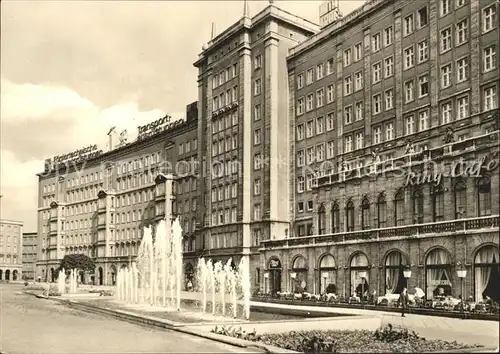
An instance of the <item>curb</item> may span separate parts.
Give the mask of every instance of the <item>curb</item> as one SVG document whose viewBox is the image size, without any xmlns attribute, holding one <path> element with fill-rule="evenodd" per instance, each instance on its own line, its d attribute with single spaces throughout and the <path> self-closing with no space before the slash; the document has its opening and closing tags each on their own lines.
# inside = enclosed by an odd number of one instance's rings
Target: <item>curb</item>
<svg viewBox="0 0 500 354">
<path fill-rule="evenodd" d="M 48 297 L 36 295 L 38 297 L 57 302 L 79 310 L 96 314 L 105 315 L 121 320 L 132 323 L 158 327 L 218 342 L 229 345 L 247 349 L 259 349 L 255 352 L 278 353 L 299 353 L 294 351 L 288 350 L 281 348 L 240 339 L 218 334 L 203 332 L 185 328 L 181 325 L 171 321 L 133 313 L 121 310 L 113 310 L 82 303 L 74 300 L 60 299 L 53 297 Z"/>
</svg>

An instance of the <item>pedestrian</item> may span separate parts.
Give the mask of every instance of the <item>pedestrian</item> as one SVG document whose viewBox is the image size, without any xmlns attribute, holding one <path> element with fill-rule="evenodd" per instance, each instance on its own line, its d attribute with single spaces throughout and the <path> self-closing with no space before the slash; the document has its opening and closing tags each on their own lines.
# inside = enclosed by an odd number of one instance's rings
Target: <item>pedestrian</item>
<svg viewBox="0 0 500 354">
<path fill-rule="evenodd" d="M 408 304 L 408 298 L 407 289 L 408 288 L 404 287 L 400 295 L 399 300 L 401 307 L 402 313 L 401 311 L 401 316 L 404 317 L 405 317 L 405 311 Z"/>
</svg>

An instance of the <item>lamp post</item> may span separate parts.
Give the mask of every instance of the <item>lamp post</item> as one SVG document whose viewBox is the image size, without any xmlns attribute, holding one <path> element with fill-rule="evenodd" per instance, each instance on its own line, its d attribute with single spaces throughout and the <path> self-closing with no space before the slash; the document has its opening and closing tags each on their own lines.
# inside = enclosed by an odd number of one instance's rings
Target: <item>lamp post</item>
<svg viewBox="0 0 500 354">
<path fill-rule="evenodd" d="M 463 280 L 466 276 L 467 272 L 468 271 L 461 266 L 457 270 L 457 275 L 460 279 L 460 283 L 461 303 L 461 310 L 462 314 L 464 314 L 464 310 L 463 301 L 464 301 L 463 296 Z"/>
<path fill-rule="evenodd" d="M 268 291 L 268 286 L 269 272 L 265 272 L 264 275 L 264 292 L 267 293 Z"/>
<path fill-rule="evenodd" d="M 364 282 L 367 275 L 367 272 L 365 271 L 360 271 L 359 273 L 359 277 L 360 277 L 362 282 L 361 285 L 362 286 L 361 291 L 361 303 L 363 303 L 364 289 Z"/>
<path fill-rule="evenodd" d="M 405 284 L 406 282 L 406 287 L 408 290 L 408 280 L 411 276 L 412 272 L 410 268 L 408 267 L 407 267 L 403 270 L 403 274 L 406 281 Z"/>
</svg>

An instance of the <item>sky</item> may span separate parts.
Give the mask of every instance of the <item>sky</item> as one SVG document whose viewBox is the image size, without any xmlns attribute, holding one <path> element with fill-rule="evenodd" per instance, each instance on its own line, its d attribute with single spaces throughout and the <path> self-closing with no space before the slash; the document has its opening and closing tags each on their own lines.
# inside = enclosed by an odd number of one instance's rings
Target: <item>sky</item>
<svg viewBox="0 0 500 354">
<path fill-rule="evenodd" d="M 38 180 L 36 173 L 42 172 L 44 159 L 96 143 L 104 148 L 109 128 L 113 126 L 128 130 L 130 140 L 139 125 L 146 124 L 168 114 L 175 118 L 184 117 L 186 105 L 197 100 L 197 70 L 193 65 L 201 51 L 202 45 L 210 40 L 212 23 L 215 23 L 216 34 L 237 21 L 243 15 L 244 1 L 69 1 L 31 1 L 3 0 L 1 4 L 1 33 L 0 172 L 0 218 L 23 221 L 25 232 L 36 231 Z M 319 23 L 319 6 L 322 1 L 275 1 L 274 5 L 314 22 Z M 345 15 L 365 2 L 349 0 L 340 2 L 340 10 Z M 250 16 L 254 15 L 268 5 L 268 1 L 249 1 Z"/>
</svg>

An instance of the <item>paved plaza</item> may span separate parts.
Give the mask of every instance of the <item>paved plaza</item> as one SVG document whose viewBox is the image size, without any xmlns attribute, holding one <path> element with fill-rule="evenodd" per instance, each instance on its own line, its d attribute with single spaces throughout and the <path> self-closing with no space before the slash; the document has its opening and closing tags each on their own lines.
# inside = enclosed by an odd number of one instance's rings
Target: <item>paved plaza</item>
<svg viewBox="0 0 500 354">
<path fill-rule="evenodd" d="M 8 285 L 0 284 L 0 352 L 25 354 L 34 353 L 170 353 L 178 352 L 205 353 L 234 353 L 249 352 L 248 350 L 189 335 L 171 331 L 140 326 L 72 309 L 53 301 L 41 299 L 22 293 L 22 287 L 18 285 Z"/>
<path fill-rule="evenodd" d="M 102 315 L 92 314 L 68 307 L 59 302 L 42 299 L 23 293 L 21 285 L 0 285 L 0 346 L 1 352 L 14 353 L 127 353 L 148 352 L 153 353 L 176 352 L 203 352 L 207 353 L 224 352 L 260 352 L 257 348 L 246 349 L 183 333 L 132 324 Z M 241 320 L 235 321 L 234 325 L 250 331 L 255 329 L 259 333 L 273 333 L 297 330 L 329 329 L 336 330 L 347 329 L 352 330 L 359 329 L 374 330 L 385 324 L 407 328 L 428 339 L 438 339 L 469 344 L 480 344 L 490 350 L 498 346 L 499 336 L 499 323 L 494 321 L 468 320 L 440 317 L 408 314 L 403 319 L 400 314 L 366 310 L 322 307 L 321 312 L 330 312 L 339 317 L 279 321 L 258 321 L 249 323 Z M 101 298 L 80 296 L 75 301 L 106 307 L 111 302 L 131 313 L 141 312 L 130 304 L 126 305 L 111 298 Z M 177 323 L 187 330 L 200 333 L 209 333 L 216 323 L 223 324 L 215 318 L 210 321 Z M 252 306 L 269 307 L 270 312 L 280 309 L 318 311 L 318 307 L 252 302 Z M 226 318 L 226 324 L 234 322 Z M 151 313 L 153 319 L 157 313 Z"/>
</svg>

